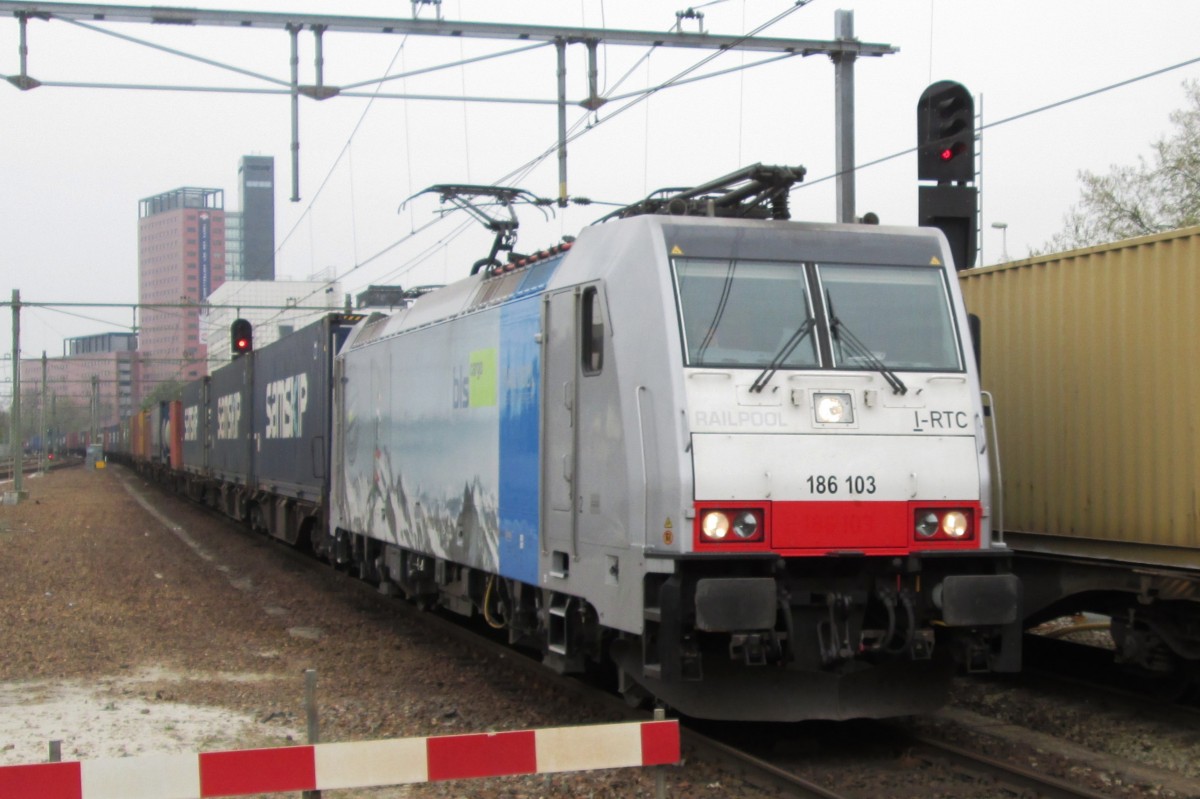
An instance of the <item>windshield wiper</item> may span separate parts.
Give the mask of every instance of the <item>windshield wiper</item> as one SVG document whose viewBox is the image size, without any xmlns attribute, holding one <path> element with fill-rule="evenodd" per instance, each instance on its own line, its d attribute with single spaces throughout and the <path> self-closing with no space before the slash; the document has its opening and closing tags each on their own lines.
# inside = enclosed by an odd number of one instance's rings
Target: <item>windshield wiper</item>
<svg viewBox="0 0 1200 799">
<path fill-rule="evenodd" d="M 712 343 L 727 306 L 731 292 L 737 260 L 730 260 L 715 313 L 701 342 L 696 352 L 698 361 L 702 360 L 704 354 Z"/>
<path fill-rule="evenodd" d="M 766 386 L 782 364 L 792 353 L 804 338 L 810 334 L 814 326 L 814 321 L 811 317 L 803 322 L 789 338 L 768 364 L 757 377 L 748 390 L 754 393 L 760 393 Z"/>
<path fill-rule="evenodd" d="M 837 316 L 832 316 L 831 329 L 833 337 L 843 344 L 844 348 L 867 363 L 872 369 L 880 373 L 893 390 L 893 393 L 903 395 L 907 393 L 907 387 L 898 375 L 885 364 L 851 332 L 847 326 Z"/>
</svg>

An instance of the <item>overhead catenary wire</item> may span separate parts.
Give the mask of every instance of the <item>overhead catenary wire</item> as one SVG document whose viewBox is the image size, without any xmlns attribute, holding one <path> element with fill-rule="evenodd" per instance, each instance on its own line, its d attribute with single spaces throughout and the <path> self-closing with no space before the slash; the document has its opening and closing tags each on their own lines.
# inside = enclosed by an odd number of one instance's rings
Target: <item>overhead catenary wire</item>
<svg viewBox="0 0 1200 799">
<path fill-rule="evenodd" d="M 666 81 L 637 93 L 631 101 L 591 126 L 586 126 L 587 113 L 582 114 L 570 128 L 567 139 L 567 143 L 574 141 L 602 123 L 617 116 L 630 108 L 635 106 L 653 94 L 676 85 L 681 85 L 687 76 L 719 56 L 726 51 L 717 51 L 704 57 Z M 507 174 L 495 180 L 491 185 L 501 185 L 516 178 L 523 178 L 557 151 L 558 143 L 556 142 L 539 155 Z M 385 254 L 432 225 L 426 224 L 367 259 L 329 281 L 324 285 L 328 285 L 341 280 Z M 800 0 L 800 1 L 748 33 L 738 37 L 738 41 L 749 39 L 766 29 L 774 25 L 813 0 Z M 390 277 L 399 276 L 405 274 L 446 243 L 445 238 L 409 262 L 386 274 Z M 453 240 L 471 226 L 467 225 L 458 227 L 447 238 Z M 755 66 L 780 59 L 780 57 L 764 59 L 749 66 Z M 351 140 L 367 114 L 365 110 L 351 135 Z M 328 174 L 318 190 L 318 195 L 330 179 Z M 309 212 L 318 197 L 314 196 L 305 213 Z M 730 70 L 722 70 L 722 74 L 746 67 L 740 67 Z M 315 294 L 324 288 L 312 291 L 308 296 Z M 703 79 L 702 75 L 687 82 Z M 286 240 L 277 247 L 277 251 L 285 244 Z M 343 150 L 350 145 L 348 141 Z M 795 54 L 787 54 L 788 58 Z"/>
<path fill-rule="evenodd" d="M 237 88 L 232 91 L 252 93 L 290 93 L 290 85 L 288 81 L 219 62 L 152 42 L 101 28 L 84 22 L 63 17 L 65 21 L 90 31 L 165 52 L 221 69 L 268 82 L 280 86 L 278 90 L 267 89 Z M 551 43 L 545 42 L 457 61 L 452 63 L 405 72 L 398 75 L 388 74 L 381 78 L 343 86 L 340 94 L 347 96 L 364 96 L 372 99 L 387 96 L 378 90 L 383 82 L 414 75 L 466 64 L 547 46 Z M 222 87 L 182 86 L 156 87 L 144 84 L 107 84 L 72 82 L 45 82 L 41 85 L 50 85 L 95 88 L 103 87 L 112 88 L 147 89 L 159 88 L 182 91 L 223 91 Z M 406 93 L 394 96 L 412 99 L 416 98 L 457 100 L 461 102 L 471 100 L 502 102 L 531 102 L 553 104 L 555 100 L 535 100 L 520 98 L 477 98 L 461 95 L 457 97 L 436 95 L 411 95 Z M 376 92 L 369 94 L 361 94 L 345 90 L 376 83 Z M 810 0 L 804 0 L 778 17 L 784 16 Z M 281 244 L 285 244 L 290 235 L 290 231 Z M 662 90 L 663 85 L 650 90 Z M 701 65 L 711 59 L 703 59 Z M 749 38 L 753 33 L 741 38 Z M 386 72 L 391 72 L 391 64 Z"/>
<path fill-rule="evenodd" d="M 1200 56 L 1186 60 L 1110 84 L 1017 113 L 981 126 L 979 131 L 997 127 L 1095 96 L 1196 64 L 1200 64 Z M 22 300 L 22 307 L 41 307 L 69 314 L 61 309 L 67 307 L 93 307 L 138 308 L 146 310 L 182 310 L 195 307 L 210 308 L 233 307 L 229 306 L 202 304 L 142 304 L 135 302 L 34 302 Z M 373 262 L 413 237 L 436 224 L 438 220 L 427 223 L 357 264 L 342 277 Z M 857 165 L 856 170 L 865 169 L 916 152 L 917 148 L 909 148 Z M 836 178 L 839 174 L 834 173 L 798 185 L 793 191 Z M 252 306 L 272 310 L 298 310 L 296 306 Z M 99 319 L 89 319 L 117 326 L 131 326 Z M 0 301 L 0 307 L 10 306 L 12 302 Z M 307 308 L 300 306 L 299 310 L 320 310 L 324 308 Z"/>
<path fill-rule="evenodd" d="M 1161 70 L 1154 71 L 1137 77 L 1128 79 L 1102 88 L 1086 92 L 1083 94 L 1073 96 L 1041 107 L 1035 108 L 1010 116 L 1005 119 L 995 121 L 985 125 L 980 126 L 980 131 L 999 126 L 1018 120 L 1023 119 L 1029 116 L 1040 113 L 1047 112 L 1052 109 L 1063 106 L 1066 104 L 1082 100 L 1085 98 L 1100 94 L 1104 92 L 1134 83 L 1146 78 L 1155 77 L 1166 72 L 1185 66 L 1191 65 L 1200 60 L 1200 58 L 1181 62 L 1181 64 L 1173 65 L 1169 67 L 1165 67 Z M 642 102 L 656 91 L 663 90 L 675 86 L 700 80 L 710 77 L 707 73 L 706 76 L 687 77 L 680 79 L 677 77 L 637 93 L 635 102 Z M 412 240 L 412 236 L 406 236 L 406 238 L 397 241 L 385 248 L 374 256 L 359 263 L 358 253 L 354 252 L 354 268 L 347 272 L 342 277 L 350 275 L 356 270 L 378 258 L 382 253 L 394 250 L 397 246 L 401 246 L 406 240 Z M 586 124 L 586 115 L 579 121 L 576 122 L 575 135 L 570 140 L 574 140 L 591 130 L 593 130 L 601 124 L 616 115 L 623 112 L 624 107 L 611 114 L 606 115 L 604 119 L 599 119 L 595 121 L 593 125 L 587 126 L 585 130 L 581 131 L 577 128 Z M 909 154 L 914 151 L 913 147 L 882 158 L 878 158 L 878 160 L 857 164 L 853 169 L 865 169 L 890 160 L 893 158 L 903 156 Z M 807 182 L 798 188 L 803 188 L 807 186 L 819 184 L 824 181 L 834 178 L 835 174 Z M 792 54 L 775 56 L 775 58 L 758 62 L 758 64 L 766 64 L 766 62 L 777 60 L 784 58 L 791 58 Z M 105 31 L 83 23 L 78 23 L 88 28 L 107 35 L 114 35 L 109 31 Z M 539 43 L 527 48 L 516 48 L 519 49 L 533 49 L 547 46 L 547 43 Z M 708 58 L 701 61 L 699 66 L 710 60 L 720 54 L 711 54 Z M 623 98 L 629 97 L 629 94 L 618 97 L 609 96 L 610 100 L 623 100 Z M 398 269 L 406 271 L 412 269 L 412 265 L 402 265 Z M 743 67 L 739 67 L 734 70 L 730 70 L 713 73 L 711 74 L 719 74 L 737 71 Z M 247 76 L 256 77 L 264 77 L 253 73 L 245 72 Z M 538 163 L 544 162 L 545 158 L 551 155 L 547 152 Z M 379 81 L 386 79 L 395 79 L 401 76 L 389 76 Z M 191 58 L 190 54 L 179 53 L 186 58 Z M 793 7 L 785 13 L 790 13 L 797 9 Z M 481 58 L 493 58 L 492 54 L 487 56 L 481 56 Z M 536 167 L 536 162 L 528 169 L 531 170 Z M 440 246 L 444 246 L 446 239 L 443 239 Z M 647 55 L 642 58 L 648 58 L 650 51 L 648 49 Z M 422 230 L 426 229 L 431 226 L 422 226 Z M 458 100 L 462 101 L 464 97 L 458 97 Z M 204 59 L 197 58 L 196 60 L 204 61 Z M 755 35 L 753 31 L 748 36 Z M 212 64 L 212 66 L 222 66 L 217 64 Z M 118 37 L 131 38 L 122 36 L 118 35 Z M 162 49 L 170 49 L 168 48 L 159 48 Z M 797 8 L 801 4 L 797 4 Z M 516 52 L 515 48 L 512 52 Z M 619 81 L 617 85 L 621 85 Z M 528 174 L 528 171 L 523 174 Z"/>
<path fill-rule="evenodd" d="M 1200 62 L 1200 56 L 1161 68 L 1040 106 L 979 126 L 979 132 L 998 127 L 1041 113 L 1055 109 L 1066 105 L 1174 71 Z M 920 148 L 913 146 L 870 161 L 855 165 L 853 172 L 857 172 L 916 152 Z M 808 180 L 792 188 L 793 192 L 834 179 L 840 176 L 843 172 L 837 172 L 812 180 Z"/>
<path fill-rule="evenodd" d="M 462 58 L 452 64 L 403 72 L 397 75 L 388 74 L 383 78 L 372 81 L 366 81 L 356 85 L 376 84 L 375 92 L 363 95 L 371 100 L 360 116 L 342 149 L 334 160 L 321 184 L 296 223 L 283 238 L 276 249 L 278 254 L 292 237 L 307 216 L 311 224 L 312 210 L 343 157 L 347 156 L 355 136 L 366 118 L 374 98 L 387 96 L 378 89 L 385 81 L 405 78 L 410 75 L 420 74 L 456 65 L 460 66 L 492 58 L 548 46 L 549 42 L 537 44 L 472 58 Z M 795 55 L 790 54 L 762 60 L 750 65 L 743 65 L 708 75 L 686 77 L 720 55 L 720 51 L 711 54 L 666 81 L 638 92 L 620 96 L 614 99 L 632 99 L 629 103 L 591 125 L 586 125 L 588 115 L 581 116 L 572 127 L 570 140 L 574 140 L 608 120 L 633 107 L 659 91 L 764 64 Z M 81 22 L 71 22 L 87 30 L 163 51 L 215 67 L 287 87 L 288 82 L 167 47 L 103 29 Z M 329 286 L 371 263 L 438 222 L 440 218 L 412 231 L 363 261 L 358 261 L 355 251 L 355 265 L 322 285 Z M 449 234 L 388 274 L 393 275 L 406 273 L 429 257 L 431 253 L 446 246 L 465 231 L 470 225 L 461 225 Z M 747 39 L 776 23 L 812 0 L 803 0 L 740 38 L 739 41 Z M 555 150 L 551 149 L 504 178 L 519 174 L 528 174 Z M 620 86 L 649 56 L 654 48 L 650 48 L 645 56 L 624 76 L 613 86 L 613 90 Z M 242 88 L 234 91 L 253 93 L 288 93 L 289 89 L 272 90 Z M 87 84 L 93 86 L 111 88 L 164 88 L 137 85 Z M 407 40 L 407 35 L 384 72 L 390 73 Z M 204 306 L 184 306 L 179 307 L 173 314 L 179 318 L 184 318 L 182 311 Z M 171 87 L 187 91 L 206 91 L 206 87 Z M 284 307 L 267 321 L 271 321 L 287 310 L 296 310 L 295 306 Z M 152 307 L 138 304 L 131 304 L 126 307 L 147 309 Z M 57 84 L 47 83 L 43 85 L 69 85 L 64 82 Z M 308 294 L 305 299 L 317 293 L 319 289 Z M 162 313 L 169 313 L 163 308 L 155 308 Z M 469 99 L 464 93 L 460 100 L 465 101 Z M 344 94 L 360 96 L 356 93 L 348 92 Z M 406 94 L 402 95 L 411 99 L 413 95 Z M 558 101 L 545 101 L 552 104 Z M 427 95 L 431 99 L 437 96 Z"/>
<path fill-rule="evenodd" d="M 592 125 L 587 125 L 587 113 L 582 114 L 570 128 L 565 143 L 572 142 L 609 120 L 640 103 L 659 91 L 682 84 L 686 76 L 718 57 L 725 51 L 718 51 L 704 57 L 666 81 L 637 93 L 631 101 Z M 557 151 L 559 143 L 555 142 L 539 156 L 494 181 L 491 185 L 502 185 L 514 179 L 522 179 Z M 779 22 L 800 8 L 809 4 L 813 0 L 798 0 L 794 5 L 751 31 L 739 37 L 738 42 L 748 39 Z M 422 259 L 414 261 L 393 273 L 402 275 L 418 264 Z M 455 238 L 467 229 L 468 224 L 453 231 L 449 238 Z M 753 66 L 780 59 L 776 57 L 757 62 Z M 736 69 L 723 70 L 721 74 L 736 71 Z M 430 254 L 440 243 L 426 252 Z"/>
<path fill-rule="evenodd" d="M 672 87 L 692 73 L 728 51 L 728 49 L 713 52 L 701 58 L 697 62 L 656 86 L 650 87 L 594 124 L 567 137 L 564 143 L 569 144 L 645 101 L 662 90 Z M 748 33 L 739 36 L 735 41 L 740 42 L 751 38 L 766 29 L 773 26 L 801 8 L 809 4 L 813 0 L 798 0 L 795 4 Z M 530 161 L 498 179 L 494 185 L 500 185 L 517 175 L 539 165 L 558 150 L 558 141 Z"/>
<path fill-rule="evenodd" d="M 291 229 L 276 247 L 275 252 L 277 256 L 282 252 L 283 248 L 304 219 L 308 217 L 311 225 L 311 214 L 314 206 L 332 177 L 343 157 L 348 154 L 355 138 L 363 124 L 374 103 L 373 96 L 363 110 L 338 154 L 334 159 L 320 185 Z M 322 289 L 332 285 L 351 273 L 360 266 L 357 257 L 357 237 L 356 226 L 352 225 L 355 229 L 353 240 L 355 266 L 344 275 L 335 276 L 332 280 L 327 281 Z M 407 34 L 402 39 L 385 72 L 390 72 L 397 59 L 401 57 L 408 40 Z M 307 299 L 316 294 L 315 290 L 303 298 Z M 353 188 L 353 173 L 351 169 L 350 183 Z M 269 322 L 280 315 L 276 315 L 264 321 Z M 315 247 L 310 247 L 310 252 L 315 251 Z M 407 141 L 407 119 L 406 121 L 406 143 Z M 378 93 L 379 86 L 375 89 Z"/>
<path fill-rule="evenodd" d="M 1200 56 L 1015 114 L 980 126 L 980 131 L 993 128 L 1154 77 L 1200 62 Z M 586 119 L 586 114 L 571 128 L 574 132 L 567 141 L 573 141 L 601 124 L 645 100 L 658 91 L 681 83 L 683 78 L 721 53 L 714 53 L 668 80 L 637 93 L 634 100 L 602 119 L 580 131 L 579 127 Z M 470 227 L 466 224 L 458 227 L 448 236 L 439 241 L 407 263 L 388 273 L 388 276 L 404 275 L 435 251 Z M 497 180 L 497 185 L 523 173 L 526 174 L 555 152 L 555 145 L 522 166 Z M 340 279 L 383 255 L 432 225 L 428 223 L 407 236 L 395 242 L 345 273 Z M 855 172 L 916 152 L 917 147 L 912 147 L 855 166 Z M 754 35 L 801 6 L 797 5 L 745 35 Z M 793 190 L 801 189 L 833 179 L 841 173 L 834 173 L 796 186 Z M 765 59 L 750 65 L 722 71 L 721 75 L 792 56 L 788 55 Z M 616 85 L 624 81 L 624 76 Z M 699 77 L 690 80 L 704 79 Z"/>
</svg>

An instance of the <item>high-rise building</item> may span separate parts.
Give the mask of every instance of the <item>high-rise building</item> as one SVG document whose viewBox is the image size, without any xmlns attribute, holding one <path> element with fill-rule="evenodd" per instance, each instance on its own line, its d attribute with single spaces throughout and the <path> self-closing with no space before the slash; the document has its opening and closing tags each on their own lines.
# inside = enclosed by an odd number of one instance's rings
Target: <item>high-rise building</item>
<svg viewBox="0 0 1200 799">
<path fill-rule="evenodd" d="M 243 156 L 239 163 L 239 194 L 241 221 L 241 245 L 237 279 L 249 281 L 275 280 L 275 259 L 274 158 L 270 156 Z"/>
<path fill-rule="evenodd" d="M 226 229 L 226 281 L 239 281 L 244 279 L 242 263 L 243 251 L 242 228 L 242 213 L 227 210 L 225 215 Z"/>
<path fill-rule="evenodd" d="M 142 359 L 143 397 L 151 392 L 155 384 L 168 380 L 186 382 L 206 374 L 206 349 L 199 336 L 199 304 L 225 280 L 225 225 L 224 192 L 220 189 L 184 187 L 141 200 L 139 206 L 139 303 L 142 307 L 139 332 L 139 350 Z"/>
</svg>

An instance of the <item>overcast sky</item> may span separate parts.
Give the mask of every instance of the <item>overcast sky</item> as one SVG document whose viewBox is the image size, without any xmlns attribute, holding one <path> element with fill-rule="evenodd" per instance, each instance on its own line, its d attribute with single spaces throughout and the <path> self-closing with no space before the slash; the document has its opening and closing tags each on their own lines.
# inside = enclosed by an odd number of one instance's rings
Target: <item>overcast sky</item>
<svg viewBox="0 0 1200 799">
<path fill-rule="evenodd" d="M 289 99 L 281 95 L 147 91 L 45 87 L 26 92 L 0 83 L 0 288 L 6 301 L 15 287 L 25 302 L 136 302 L 138 200 L 182 186 L 224 188 L 226 209 L 237 210 L 237 162 L 246 153 L 276 157 L 277 276 L 299 279 L 330 269 L 352 293 L 372 283 L 446 283 L 467 275 L 471 262 L 485 255 L 492 236 L 457 214 L 436 221 L 437 200 L 422 197 L 397 212 L 405 198 L 434 183 L 503 181 L 547 197 L 557 194 L 557 162 L 553 154 L 517 180 L 511 174 L 555 145 L 556 115 L 553 106 L 342 98 L 300 104 L 300 203 L 291 202 Z M 941 78 L 962 81 L 981 101 L 985 124 L 1199 57 L 1200 5 L 1188 0 L 1009 0 L 1001 4 L 950 0 L 814 0 L 759 35 L 831 40 L 836 9 L 852 9 L 857 39 L 899 47 L 899 53 L 856 63 L 857 162 L 865 163 L 915 146 L 915 102 L 926 85 Z M 661 187 L 694 185 L 754 162 L 805 165 L 813 182 L 834 172 L 833 66 L 827 57 L 796 58 L 661 92 L 618 115 L 618 100 L 593 115 L 572 105 L 568 122 L 593 126 L 569 147 L 569 194 L 601 201 L 629 202 Z M 1169 127 L 1168 114 L 1183 104 L 1182 81 L 1200 78 L 1198 63 L 1138 83 L 987 130 L 982 137 L 984 261 L 1000 260 L 1003 234 L 991 224 L 1007 223 L 1007 251 L 1015 259 L 1051 237 L 1078 196 L 1077 173 L 1135 163 Z M 37 80 L 277 89 L 269 83 L 59 21 L 29 23 L 29 73 Z M 443 0 L 442 15 L 451 19 L 667 31 L 686 4 L 656 0 Z M 343 85 L 515 48 L 515 43 L 330 33 L 324 41 L 326 83 Z M 385 92 L 554 99 L 555 51 L 552 47 L 386 83 Z M 290 40 L 285 32 L 107 23 L 96 27 L 287 81 Z M 600 50 L 601 91 L 622 94 L 658 84 L 711 55 L 707 51 L 609 46 Z M 126 329 L 132 322 L 130 310 L 73 309 L 27 309 L 22 315 L 22 356 L 61 355 L 63 337 Z M 887 225 L 916 223 L 916 160 L 910 154 L 858 172 L 857 212 L 874 211 Z M 411 4 L 400 0 L 242 0 L 232 3 L 189 0 L 188 7 L 412 17 Z M 794 7 L 790 0 L 727 0 L 702 7 L 705 30 L 721 34 L 747 33 Z M 593 205 L 558 210 L 550 220 L 526 208 L 518 250 L 537 250 L 575 233 L 607 210 Z M 793 191 L 793 218 L 834 221 L 834 184 L 829 180 Z M 19 72 L 17 22 L 0 19 L 0 74 Z M 573 102 L 586 96 L 586 49 L 568 47 L 568 93 Z M 300 36 L 301 83 L 314 83 L 312 35 Z M 761 56 L 727 52 L 694 74 L 751 63 Z M 11 319 L 6 310 L 0 323 L 0 351 L 11 353 Z"/>
</svg>

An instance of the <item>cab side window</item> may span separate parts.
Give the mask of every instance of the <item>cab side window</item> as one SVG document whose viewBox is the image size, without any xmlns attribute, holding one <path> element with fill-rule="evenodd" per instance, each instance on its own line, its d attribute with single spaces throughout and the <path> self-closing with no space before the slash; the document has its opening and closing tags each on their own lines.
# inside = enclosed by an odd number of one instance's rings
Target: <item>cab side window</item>
<svg viewBox="0 0 1200 799">
<path fill-rule="evenodd" d="M 581 313 L 581 357 L 583 374 L 588 375 L 600 374 L 603 366 L 604 350 L 604 322 L 598 287 L 588 287 L 583 291 Z"/>
</svg>

